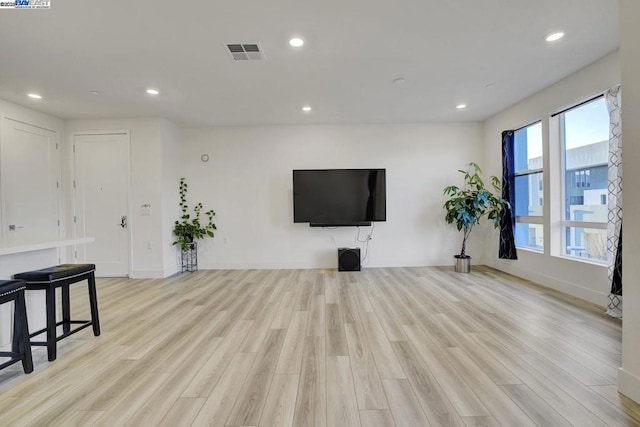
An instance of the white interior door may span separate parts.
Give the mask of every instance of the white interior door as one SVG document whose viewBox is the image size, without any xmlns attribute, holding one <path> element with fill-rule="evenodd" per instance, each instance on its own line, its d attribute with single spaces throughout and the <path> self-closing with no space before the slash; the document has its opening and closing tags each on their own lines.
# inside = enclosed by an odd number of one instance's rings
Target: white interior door
<svg viewBox="0 0 640 427">
<path fill-rule="evenodd" d="M 59 170 L 60 158 L 58 152 L 57 136 L 56 132 L 10 119 L 5 117 L 2 122 L 2 143 L 0 155 L 1 162 L 1 188 L 3 201 L 2 234 L 3 242 L 9 245 L 57 240 L 59 236 Z"/>
<path fill-rule="evenodd" d="M 94 237 L 96 241 L 79 248 L 77 256 L 86 262 L 96 264 L 96 275 L 103 277 L 124 277 L 129 275 L 129 230 L 128 226 L 129 206 L 129 136 L 127 132 L 110 134 L 83 134 L 74 136 L 75 168 L 75 225 L 77 237 Z"/>
</svg>

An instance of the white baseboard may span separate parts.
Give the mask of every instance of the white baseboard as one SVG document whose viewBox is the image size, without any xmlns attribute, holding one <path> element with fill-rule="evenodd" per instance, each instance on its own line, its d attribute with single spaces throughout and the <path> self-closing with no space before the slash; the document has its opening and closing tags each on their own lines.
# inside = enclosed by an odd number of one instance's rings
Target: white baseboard
<svg viewBox="0 0 640 427">
<path fill-rule="evenodd" d="M 573 283 L 558 279 L 540 272 L 533 272 L 530 270 L 525 270 L 517 267 L 515 263 L 506 264 L 505 262 L 498 261 L 496 262 L 489 262 L 485 264 L 496 269 L 539 284 L 579 298 L 600 306 L 606 307 L 608 302 L 607 295 L 578 285 Z"/>
<path fill-rule="evenodd" d="M 640 403 L 640 377 L 635 376 L 622 368 L 619 368 L 618 373 L 618 391 L 636 402 Z"/>
<path fill-rule="evenodd" d="M 174 275 L 180 271 L 177 266 L 171 266 L 165 268 L 161 270 L 132 270 L 129 275 L 130 278 L 137 279 L 165 278 Z"/>
<path fill-rule="evenodd" d="M 233 270 L 256 269 L 306 269 L 329 268 L 337 268 L 337 266 L 324 266 L 312 265 L 301 262 L 276 262 L 272 263 L 268 262 L 260 263 L 262 262 L 240 262 L 236 263 L 232 262 L 200 262 L 198 265 L 198 269 L 203 270 Z"/>
<path fill-rule="evenodd" d="M 163 270 L 132 270 L 129 275 L 130 278 L 135 279 L 151 279 L 168 277 Z"/>
<path fill-rule="evenodd" d="M 338 269 L 337 259 L 327 263 L 317 262 L 199 262 L 198 268 L 201 270 L 210 270 L 227 269 L 231 270 L 250 269 Z M 412 263 L 402 262 L 394 263 L 394 262 L 377 265 L 369 265 L 366 260 L 362 265 L 362 269 L 371 268 L 411 267 L 438 266 L 453 265 L 453 257 L 439 260 L 429 263 Z M 474 265 L 483 265 L 482 261 L 474 259 Z"/>
</svg>

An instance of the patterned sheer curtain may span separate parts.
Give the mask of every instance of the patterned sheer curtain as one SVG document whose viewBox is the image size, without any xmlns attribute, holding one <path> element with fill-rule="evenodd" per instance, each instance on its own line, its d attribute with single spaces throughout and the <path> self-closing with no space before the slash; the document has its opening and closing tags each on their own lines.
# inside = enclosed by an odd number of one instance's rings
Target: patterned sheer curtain
<svg viewBox="0 0 640 427">
<path fill-rule="evenodd" d="M 502 197 L 512 205 L 515 198 L 512 186 L 511 178 L 514 172 L 514 131 L 509 130 L 502 133 L 502 162 L 503 166 L 502 183 Z M 507 208 L 502 213 L 500 220 L 500 229 L 499 258 L 504 259 L 517 260 L 517 255 L 514 234 L 514 222 L 513 209 Z"/>
<path fill-rule="evenodd" d="M 621 89 L 619 84 L 605 92 L 605 97 L 610 117 L 610 127 L 608 165 L 608 213 L 607 244 L 608 276 L 612 283 L 607 312 L 611 317 L 622 318 L 622 215 L 622 143 L 621 120 Z"/>
</svg>

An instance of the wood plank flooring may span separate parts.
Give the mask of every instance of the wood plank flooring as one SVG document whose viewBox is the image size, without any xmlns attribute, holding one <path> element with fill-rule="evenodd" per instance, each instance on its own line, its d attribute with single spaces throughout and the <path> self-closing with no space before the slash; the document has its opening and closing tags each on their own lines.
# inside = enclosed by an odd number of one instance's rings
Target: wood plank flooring
<svg viewBox="0 0 640 427">
<path fill-rule="evenodd" d="M 35 372 L 25 376 L 17 364 L 0 372 L 0 426 L 291 426 L 613 426 L 640 426 L 640 406 L 617 393 L 615 385 L 621 358 L 621 323 L 602 314 L 598 308 L 485 267 L 476 267 L 472 273 L 464 276 L 444 267 L 369 269 L 344 274 L 333 270 L 272 270 L 202 271 L 159 280 L 98 279 L 98 290 L 102 335 L 94 338 L 89 328 L 60 342 L 57 362 L 47 363 L 45 348 L 34 346 Z M 72 317 L 88 318 L 86 287 L 75 284 L 72 288 Z"/>
</svg>

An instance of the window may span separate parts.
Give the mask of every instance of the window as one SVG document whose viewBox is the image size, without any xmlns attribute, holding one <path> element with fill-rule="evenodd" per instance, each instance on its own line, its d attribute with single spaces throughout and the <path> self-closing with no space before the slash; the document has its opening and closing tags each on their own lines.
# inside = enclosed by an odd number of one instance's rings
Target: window
<svg viewBox="0 0 640 427">
<path fill-rule="evenodd" d="M 527 248 L 543 252 L 544 247 L 543 224 L 543 203 L 544 197 L 543 172 L 542 133 L 541 121 L 533 124 L 515 131 L 514 136 L 514 170 L 513 183 L 514 193 L 513 208 L 516 221 L 515 232 L 515 242 L 517 247 Z"/>
<path fill-rule="evenodd" d="M 603 96 L 560 113 L 560 139 L 563 157 L 562 172 L 564 179 L 563 192 L 562 242 L 564 255 L 597 261 L 606 261 L 607 221 L 607 206 L 609 115 Z"/>
</svg>

